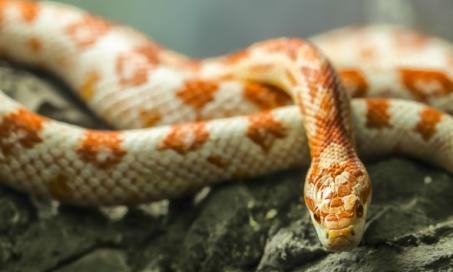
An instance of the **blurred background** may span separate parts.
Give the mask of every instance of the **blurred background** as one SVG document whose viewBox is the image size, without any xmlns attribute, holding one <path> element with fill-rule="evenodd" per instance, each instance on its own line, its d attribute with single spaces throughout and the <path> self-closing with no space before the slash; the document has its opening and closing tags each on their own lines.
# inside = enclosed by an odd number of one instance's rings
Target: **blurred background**
<svg viewBox="0 0 453 272">
<path fill-rule="evenodd" d="M 146 33 L 162 44 L 180 52 L 195 57 L 202 57 L 213 56 L 226 53 L 245 46 L 256 41 L 272 37 L 287 36 L 307 37 L 314 34 L 345 25 L 377 22 L 394 23 L 411 26 L 422 31 L 453 40 L 453 0 L 306 0 L 185 0 L 135 0 L 131 1 L 117 0 L 61 0 L 60 2 L 78 6 L 115 21 L 126 23 Z"/>
</svg>

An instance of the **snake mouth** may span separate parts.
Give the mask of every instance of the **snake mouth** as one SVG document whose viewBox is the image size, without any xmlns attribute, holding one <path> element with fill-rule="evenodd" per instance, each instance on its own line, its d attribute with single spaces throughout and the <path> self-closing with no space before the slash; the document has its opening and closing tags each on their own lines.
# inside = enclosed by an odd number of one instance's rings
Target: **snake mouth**
<svg viewBox="0 0 453 272">
<path fill-rule="evenodd" d="M 356 245 L 357 244 L 353 241 L 344 236 L 342 236 L 331 240 L 331 242 L 327 245 L 327 249 L 331 251 L 340 251 L 349 250 L 355 247 Z"/>
<path fill-rule="evenodd" d="M 341 229 L 335 229 L 327 230 L 328 242 L 326 246 L 327 249 L 331 251 L 338 251 L 349 250 L 355 247 L 356 247 L 360 240 L 355 237 L 353 226 L 348 226 L 348 227 Z"/>
</svg>

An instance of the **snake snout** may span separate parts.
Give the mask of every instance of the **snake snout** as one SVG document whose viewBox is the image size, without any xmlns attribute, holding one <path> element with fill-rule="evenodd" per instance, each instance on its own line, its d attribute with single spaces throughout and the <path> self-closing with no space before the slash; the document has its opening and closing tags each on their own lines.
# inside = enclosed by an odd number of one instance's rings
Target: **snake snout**
<svg viewBox="0 0 453 272">
<path fill-rule="evenodd" d="M 313 213 L 311 213 L 314 226 L 321 243 L 328 251 L 343 251 L 352 249 L 360 243 L 365 229 L 365 221 L 367 209 L 367 204 L 363 205 L 355 205 L 354 211 L 351 211 L 351 214 L 343 214 L 349 216 L 345 217 L 341 217 L 338 213 L 326 214 L 320 217 Z"/>
<path fill-rule="evenodd" d="M 330 251 L 338 251 L 349 250 L 355 247 L 359 244 L 361 236 L 360 238 L 356 238 L 356 234 L 353 225 L 343 229 L 335 230 L 326 230 L 326 235 L 327 241 L 325 245 L 326 249 Z"/>
<path fill-rule="evenodd" d="M 315 223 L 315 228 L 321 243 L 327 250 L 332 251 L 342 251 L 349 250 L 357 246 L 360 242 L 363 235 L 363 226 L 364 221 L 358 220 L 360 221 L 354 220 L 354 223 L 349 224 L 345 227 L 339 228 L 328 228 L 324 225 L 318 224 L 320 223 Z"/>
</svg>

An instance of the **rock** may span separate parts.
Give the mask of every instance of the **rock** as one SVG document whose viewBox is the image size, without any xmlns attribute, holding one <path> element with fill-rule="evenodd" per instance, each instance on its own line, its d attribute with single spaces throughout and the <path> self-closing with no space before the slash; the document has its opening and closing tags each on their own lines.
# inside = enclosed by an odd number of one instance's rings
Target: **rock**
<svg viewBox="0 0 453 272">
<path fill-rule="evenodd" d="M 107 212 L 94 209 L 83 209 L 61 205 L 56 214 L 43 211 L 42 205 L 34 205 L 29 197 L 5 187 L 0 187 L 0 271 L 166 271 L 427 271 L 451 271 L 453 263 L 453 178 L 446 172 L 409 159 L 399 158 L 387 158 L 366 164 L 373 182 L 373 199 L 366 233 L 360 246 L 350 252 L 334 253 L 326 252 L 318 242 L 305 208 L 300 200 L 301 187 L 307 169 L 294 169 L 244 181 L 227 183 L 216 186 L 195 201 L 190 197 L 171 201 L 163 213 L 151 213 L 141 208 L 132 208 L 124 215 L 124 207 L 112 216 L 106 216 Z M 76 104 L 69 104 L 51 92 L 56 90 L 68 91 L 63 85 L 41 74 L 34 74 L 3 64 L 0 68 L 0 88 L 29 105 L 32 108 L 55 118 L 92 127 L 100 127 L 99 121 L 86 114 Z"/>
<path fill-rule="evenodd" d="M 100 272 L 126 272 L 131 271 L 129 267 L 126 263 L 125 257 L 126 257 L 123 251 L 116 250 L 112 250 L 100 249 L 85 255 L 73 263 L 62 269 L 56 271 L 63 272 L 93 271 Z"/>
</svg>

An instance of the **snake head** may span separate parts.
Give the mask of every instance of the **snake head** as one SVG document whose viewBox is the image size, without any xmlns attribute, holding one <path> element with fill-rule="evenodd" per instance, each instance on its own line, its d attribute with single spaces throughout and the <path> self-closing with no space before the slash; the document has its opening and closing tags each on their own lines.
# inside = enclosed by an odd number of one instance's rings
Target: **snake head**
<svg viewBox="0 0 453 272">
<path fill-rule="evenodd" d="M 357 246 L 361 241 L 365 228 L 365 222 L 369 203 L 371 199 L 371 184 L 367 173 L 363 167 L 358 167 L 361 169 L 349 169 L 345 168 L 341 171 L 333 171 L 330 169 L 326 169 L 314 172 L 310 170 L 305 183 L 304 191 L 304 198 L 312 219 L 313 224 L 319 239 L 324 247 L 328 250 L 335 251 L 349 250 Z"/>
</svg>

